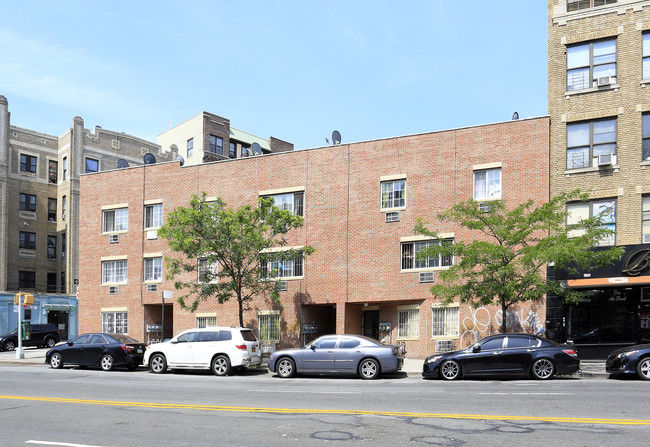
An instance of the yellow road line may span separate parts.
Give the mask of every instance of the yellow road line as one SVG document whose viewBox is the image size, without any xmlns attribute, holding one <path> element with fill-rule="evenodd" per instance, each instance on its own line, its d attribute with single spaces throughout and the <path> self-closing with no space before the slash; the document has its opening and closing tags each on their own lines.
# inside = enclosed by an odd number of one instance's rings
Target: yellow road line
<svg viewBox="0 0 650 447">
<path fill-rule="evenodd" d="M 434 413 L 405 412 L 363 410 L 345 410 L 311 409 L 252 407 L 221 406 L 188 404 L 158 403 L 77 399 L 21 396 L 0 395 L 0 399 L 60 403 L 113 406 L 164 409 L 183 409 L 209 411 L 268 413 L 281 414 L 325 414 L 348 415 L 363 415 L 405 417 L 480 420 L 529 421 L 536 421 L 587 424 L 630 425 L 650 425 L 650 420 L 640 419 L 611 419 L 568 417 L 542 416 L 483 415 Z"/>
</svg>

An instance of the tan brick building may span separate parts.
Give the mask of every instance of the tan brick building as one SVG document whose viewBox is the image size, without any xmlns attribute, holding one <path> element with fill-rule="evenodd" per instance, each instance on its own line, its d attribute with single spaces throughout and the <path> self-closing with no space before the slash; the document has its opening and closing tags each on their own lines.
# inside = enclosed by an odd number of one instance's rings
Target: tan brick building
<svg viewBox="0 0 650 447">
<path fill-rule="evenodd" d="M 410 356 L 419 357 L 452 346 L 466 345 L 498 329 L 502 317 L 498 308 L 442 307 L 429 290 L 430 282 L 450 259 L 415 260 L 413 255 L 427 240 L 412 231 L 419 216 L 433 223 L 436 214 L 472 197 L 484 200 L 503 198 L 509 207 L 529 199 L 542 203 L 548 200 L 549 119 L 544 117 L 486 125 L 195 165 L 164 163 L 81 176 L 80 265 L 80 331 L 120 330 L 144 341 L 161 335 L 147 331 L 147 325 L 161 324 L 162 291 L 173 290 L 173 283 L 164 279 L 163 257 L 169 252 L 165 241 L 157 238 L 157 230 L 172 209 L 189 204 L 190 195 L 205 192 L 210 197 L 220 197 L 230 206 L 254 205 L 260 196 L 280 196 L 291 204 L 292 211 L 305 216 L 305 226 L 289 234 L 289 246 L 313 245 L 315 254 L 295 262 L 283 280 L 287 284 L 279 305 L 273 305 L 267 297 L 259 297 L 245 316 L 245 324 L 258 330 L 261 339 L 282 346 L 300 344 L 306 337 L 302 325 L 315 322 L 319 333 L 362 333 L 388 341 L 404 343 Z M 165 337 L 187 328 L 210 324 L 237 325 L 236 302 L 202 304 L 195 315 L 181 309 L 174 299 L 165 301 Z M 532 332 L 544 326 L 544 302 L 522 305 L 507 315 L 511 328 Z M 461 226 L 446 224 L 434 229 L 455 240 L 466 240 L 470 237 Z"/>
<path fill-rule="evenodd" d="M 615 347 L 650 339 L 650 273 L 647 269 L 629 270 L 644 254 L 650 239 L 650 0 L 549 0 L 548 30 L 549 110 L 551 121 L 551 138 L 550 187 L 551 195 L 578 188 L 591 194 L 590 204 L 567 204 L 571 223 L 609 208 L 612 213 L 608 225 L 617 233 L 600 245 L 624 245 L 627 253 L 619 264 L 600 271 L 586 272 L 578 277 L 557 276 L 571 287 L 589 289 L 589 298 L 577 306 L 564 306 L 554 297 L 548 297 L 548 333 L 554 337 L 573 339 L 579 347 L 581 357 L 601 357 Z"/>
</svg>

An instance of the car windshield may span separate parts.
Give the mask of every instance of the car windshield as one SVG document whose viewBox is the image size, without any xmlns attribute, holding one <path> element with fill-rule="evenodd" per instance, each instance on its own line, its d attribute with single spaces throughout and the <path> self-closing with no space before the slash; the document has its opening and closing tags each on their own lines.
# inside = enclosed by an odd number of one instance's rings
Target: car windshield
<svg viewBox="0 0 650 447">
<path fill-rule="evenodd" d="M 17 335 L 17 329 L 15 329 L 13 330 L 8 334 L 13 335 Z"/>
</svg>

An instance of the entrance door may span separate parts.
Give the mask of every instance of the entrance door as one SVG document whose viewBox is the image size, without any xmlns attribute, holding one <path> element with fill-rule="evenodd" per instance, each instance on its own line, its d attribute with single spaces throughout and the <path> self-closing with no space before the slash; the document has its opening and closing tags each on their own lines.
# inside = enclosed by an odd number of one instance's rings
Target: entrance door
<svg viewBox="0 0 650 447">
<path fill-rule="evenodd" d="M 363 324 L 362 333 L 363 335 L 374 339 L 379 341 L 379 310 L 371 310 L 367 311 L 363 311 Z"/>
<path fill-rule="evenodd" d="M 68 339 L 68 319 L 69 315 L 68 311 L 59 311 L 50 310 L 48 313 L 47 322 L 56 326 L 59 331 L 59 335 L 61 340 L 63 341 Z"/>
</svg>

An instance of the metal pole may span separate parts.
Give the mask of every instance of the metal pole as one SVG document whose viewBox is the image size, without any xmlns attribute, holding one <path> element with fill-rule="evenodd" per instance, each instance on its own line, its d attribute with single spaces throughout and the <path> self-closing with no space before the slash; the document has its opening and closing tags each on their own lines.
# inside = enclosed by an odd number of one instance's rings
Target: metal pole
<svg viewBox="0 0 650 447">
<path fill-rule="evenodd" d="M 164 305 L 165 297 L 165 292 L 163 292 L 162 299 L 162 316 L 161 335 L 161 342 L 164 342 L 164 317 L 165 309 Z"/>
<path fill-rule="evenodd" d="M 23 330 L 22 325 L 22 315 L 23 311 L 22 304 L 22 294 L 18 294 L 18 326 L 17 335 L 18 345 L 16 353 L 16 359 L 24 359 L 24 353 L 22 345 Z"/>
</svg>

